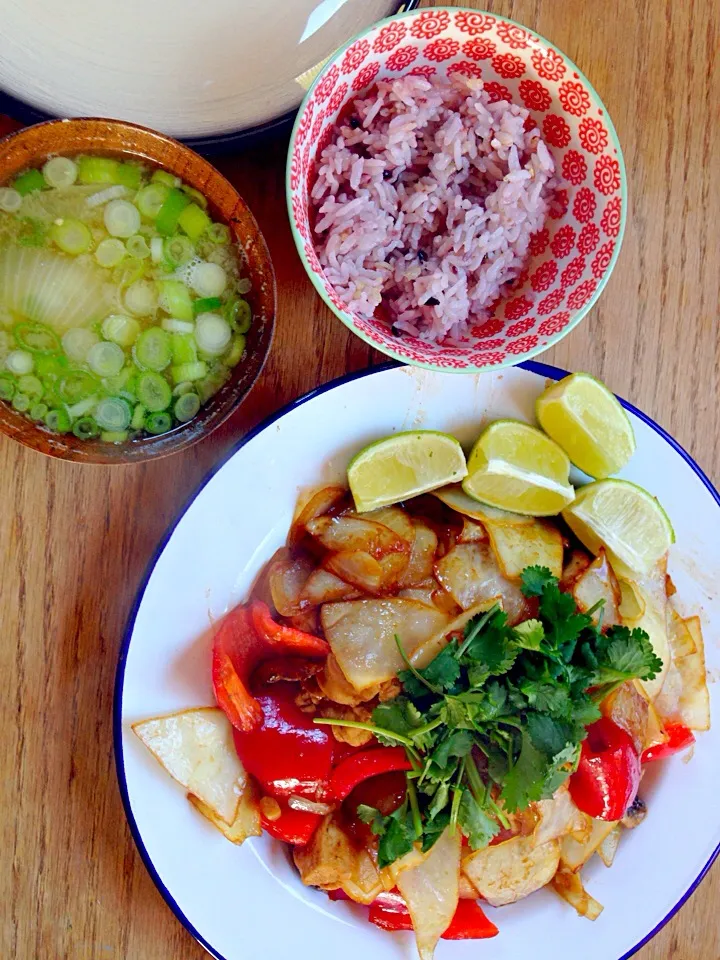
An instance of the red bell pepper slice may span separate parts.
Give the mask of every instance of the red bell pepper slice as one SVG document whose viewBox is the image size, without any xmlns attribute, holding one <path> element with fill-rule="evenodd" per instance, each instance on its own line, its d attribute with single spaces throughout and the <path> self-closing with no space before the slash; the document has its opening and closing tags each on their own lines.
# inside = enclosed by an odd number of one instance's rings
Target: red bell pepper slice
<svg viewBox="0 0 720 960">
<path fill-rule="evenodd" d="M 664 743 L 652 746 L 645 750 L 641 757 L 641 762 L 644 763 L 668 757 L 690 746 L 695 743 L 695 737 L 692 731 L 682 723 L 676 722 L 665 723 L 665 732 L 668 736 L 668 740 Z"/>
<path fill-rule="evenodd" d="M 273 837 L 286 843 L 298 846 L 304 846 L 310 841 L 322 818 L 319 814 L 293 809 L 288 806 L 285 800 L 278 798 L 277 802 L 280 806 L 281 814 L 279 818 L 271 820 L 261 814 L 261 822 L 263 830 Z"/>
<path fill-rule="evenodd" d="M 442 939 L 449 940 L 472 939 L 486 939 L 496 936 L 499 932 L 497 926 L 489 920 L 477 902 L 469 899 L 460 899 L 455 914 L 450 925 L 442 936 Z"/>
<path fill-rule="evenodd" d="M 332 772 L 327 790 L 328 796 L 334 800 L 343 800 L 362 782 L 372 777 L 395 771 L 407 771 L 413 769 L 403 747 L 379 747 L 353 754 L 341 761 Z"/>
<path fill-rule="evenodd" d="M 636 795 L 640 779 L 640 759 L 630 735 L 607 717 L 603 717 L 588 727 L 588 735 L 582 746 L 580 759 L 577 770 L 569 779 L 569 788 L 571 797 L 580 810 L 594 818 L 612 821 L 621 819 Z"/>
<path fill-rule="evenodd" d="M 327 728 L 314 724 L 313 718 L 299 709 L 294 700 L 296 689 L 292 684 L 278 682 L 259 694 L 256 699 L 261 717 L 259 726 L 250 730 L 234 730 L 236 751 L 244 767 L 259 783 L 265 794 L 275 797 L 301 796 L 316 799 L 323 793 L 332 767 L 335 740 Z"/>
<path fill-rule="evenodd" d="M 326 657 L 330 647 L 325 640 L 273 622 L 266 604 L 255 602 L 248 607 L 241 605 L 229 612 L 219 624 L 213 643 L 212 680 L 216 700 L 236 729 L 243 731 L 257 729 L 262 722 L 262 711 L 249 689 L 252 674 L 262 661 L 282 657 L 298 657 L 313 658 Z"/>
<path fill-rule="evenodd" d="M 499 931 L 495 924 L 488 919 L 482 909 L 475 901 L 462 899 L 458 903 L 455 914 L 449 926 L 441 938 L 447 940 L 474 939 L 486 939 L 496 936 Z M 370 905 L 369 921 L 383 929 L 390 931 L 413 930 L 412 921 L 404 900 L 396 890 L 382 894 Z"/>
</svg>

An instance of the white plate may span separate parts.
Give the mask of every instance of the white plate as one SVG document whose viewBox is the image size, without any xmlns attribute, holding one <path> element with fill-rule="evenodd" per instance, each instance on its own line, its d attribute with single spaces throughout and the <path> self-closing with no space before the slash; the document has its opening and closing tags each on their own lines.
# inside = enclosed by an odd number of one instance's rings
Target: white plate
<svg viewBox="0 0 720 960">
<path fill-rule="evenodd" d="M 398 9 L 396 0 L 139 0 L 63 0 L 0 0 L 0 88 L 34 108 L 56 116 L 104 116 L 140 123 L 180 138 L 217 136 L 262 125 L 297 108 L 309 85 L 301 76 L 322 61 L 356 33 Z"/>
<path fill-rule="evenodd" d="M 342 956 L 343 960 L 398 960 L 415 956 L 411 935 L 383 933 L 365 921 L 363 910 L 343 902 L 331 903 L 325 894 L 302 886 L 282 844 L 263 837 L 236 848 L 201 818 L 129 729 L 132 721 L 189 706 L 212 703 L 209 646 L 204 636 L 210 621 L 244 598 L 259 568 L 284 541 L 299 489 L 343 477 L 349 457 L 366 443 L 397 430 L 427 427 L 451 432 L 467 445 L 488 420 L 506 416 L 532 419 L 534 400 L 549 377 L 560 378 L 561 370 L 529 362 L 521 368 L 463 377 L 395 366 L 344 378 L 295 402 L 241 442 L 236 451 L 200 489 L 159 547 L 130 619 L 118 671 L 115 708 L 117 770 L 129 822 L 144 861 L 171 909 L 211 954 L 223 960 L 308 960 Z M 606 908 L 595 924 L 580 918 L 551 892 L 543 891 L 513 906 L 488 911 L 501 932 L 491 943 L 440 942 L 436 960 L 513 960 L 530 955 L 535 960 L 615 960 L 629 956 L 679 908 L 707 870 L 720 847 L 719 769 L 720 725 L 699 737 L 691 763 L 676 757 L 649 770 L 642 787 L 650 812 L 642 827 L 624 836 L 614 867 L 609 871 L 598 860 L 584 875 L 589 890 Z M 678 536 L 669 564 L 684 613 L 701 613 L 711 678 L 720 671 L 720 603 L 715 586 L 720 580 L 720 496 L 686 453 L 646 416 L 628 405 L 638 440 L 637 453 L 623 475 L 655 493 L 668 510 Z M 717 686 L 711 684 L 711 700 L 718 711 Z"/>
</svg>

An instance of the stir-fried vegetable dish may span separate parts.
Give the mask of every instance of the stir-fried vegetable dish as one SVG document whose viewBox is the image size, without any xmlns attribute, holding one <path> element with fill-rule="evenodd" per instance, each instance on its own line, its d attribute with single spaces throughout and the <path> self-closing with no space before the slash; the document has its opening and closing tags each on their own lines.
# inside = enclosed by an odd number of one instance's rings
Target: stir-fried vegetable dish
<svg viewBox="0 0 720 960">
<path fill-rule="evenodd" d="M 610 867 L 623 832 L 640 824 L 647 812 L 641 785 L 644 767 L 694 744 L 694 732 L 710 726 L 700 619 L 680 616 L 664 552 L 647 570 L 633 570 L 602 544 L 591 553 L 560 516 L 539 518 L 480 503 L 455 484 L 361 513 L 345 486 L 325 486 L 300 502 L 285 545 L 262 570 L 247 602 L 230 611 L 218 625 L 213 642 L 212 675 L 217 707 L 139 722 L 133 729 L 188 792 L 192 803 L 234 843 L 263 832 L 290 845 L 302 883 L 367 906 L 369 921 L 388 931 L 414 930 L 421 959 L 429 960 L 439 939 L 484 939 L 499 931 L 484 909 L 513 903 L 548 885 L 582 915 L 594 920 L 603 908 L 584 888 L 579 871 L 595 853 Z"/>
<path fill-rule="evenodd" d="M 242 256 L 225 224 L 212 220 L 204 196 L 168 173 L 131 160 L 83 155 L 52 157 L 41 169 L 28 169 L 0 190 L 0 400 L 51 432 L 116 443 L 165 433 L 190 421 L 227 380 L 245 352 L 245 338 L 253 317 L 245 296 L 251 285 L 241 276 Z"/>
</svg>

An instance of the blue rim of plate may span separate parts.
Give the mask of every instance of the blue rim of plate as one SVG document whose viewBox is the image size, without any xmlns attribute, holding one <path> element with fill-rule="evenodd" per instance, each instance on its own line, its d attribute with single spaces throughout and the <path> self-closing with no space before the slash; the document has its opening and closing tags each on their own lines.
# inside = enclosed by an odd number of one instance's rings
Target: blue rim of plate
<svg viewBox="0 0 720 960">
<path fill-rule="evenodd" d="M 137 614 L 151 576 L 160 557 L 179 523 L 201 492 L 217 472 L 243 447 L 290 412 L 319 396 L 353 381 L 405 365 L 390 361 L 371 368 L 347 374 L 320 386 L 290 402 L 268 417 L 235 444 L 225 456 L 206 475 L 190 496 L 168 528 L 155 549 L 146 567 L 128 618 L 121 645 L 114 687 L 113 710 L 113 737 L 116 773 L 124 810 L 132 836 L 144 865 L 172 913 L 204 949 L 217 960 L 228 960 L 215 950 L 186 917 L 158 874 L 143 841 L 132 810 L 124 769 L 122 707 L 124 680 L 128 652 Z M 618 397 L 623 407 L 652 429 L 674 449 L 700 479 L 720 508 L 720 494 L 710 480 L 686 450 L 670 435 L 651 418 L 629 402 Z M 687 890 L 662 920 L 640 941 L 617 960 L 628 960 L 650 941 L 683 906 L 701 883 L 720 853 L 720 843 Z M 551 365 L 531 360 L 518 364 L 518 368 L 558 381 L 568 375 L 567 371 Z"/>
<path fill-rule="evenodd" d="M 275 135 L 280 135 L 291 130 L 296 115 L 304 99 L 304 95 L 297 107 L 279 116 L 257 125 L 236 131 L 221 134 L 196 137 L 173 137 L 203 155 L 216 155 L 247 147 Z M 58 116 L 35 109 L 23 100 L 10 95 L 0 89 L 0 112 L 26 124 L 31 125 L 60 118 Z M 401 12 L 409 12 L 417 7 L 421 0 L 401 0 L 396 5 L 394 13 L 390 12 L 387 16 L 394 16 Z"/>
</svg>

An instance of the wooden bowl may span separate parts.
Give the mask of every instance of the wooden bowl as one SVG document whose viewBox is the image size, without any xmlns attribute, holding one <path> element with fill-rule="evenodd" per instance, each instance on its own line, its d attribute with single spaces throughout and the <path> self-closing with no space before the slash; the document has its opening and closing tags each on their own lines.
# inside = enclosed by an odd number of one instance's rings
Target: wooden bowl
<svg viewBox="0 0 720 960">
<path fill-rule="evenodd" d="M 145 160 L 179 177 L 206 197 L 212 217 L 226 224 L 245 257 L 247 274 L 252 285 L 247 297 L 253 312 L 253 323 L 247 335 L 246 354 L 226 384 L 201 409 L 193 420 L 162 435 L 115 445 L 96 440 L 82 441 L 71 435 L 56 435 L 23 417 L 6 404 L 0 401 L 0 431 L 39 452 L 62 459 L 81 463 L 128 464 L 165 456 L 186 449 L 218 427 L 245 397 L 260 373 L 271 345 L 276 309 L 275 276 L 266 243 L 252 214 L 233 186 L 208 162 L 179 142 L 149 129 L 126 122 L 95 118 L 50 121 L 30 127 L 0 140 L 0 185 L 27 168 L 40 165 L 50 155 L 96 154 Z"/>
</svg>

